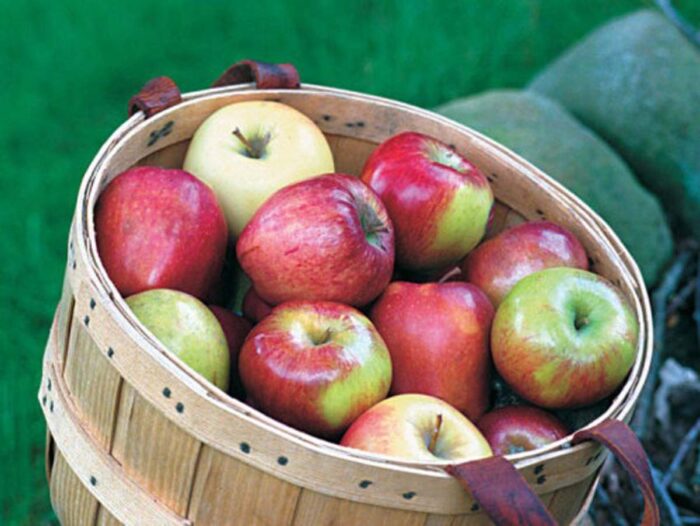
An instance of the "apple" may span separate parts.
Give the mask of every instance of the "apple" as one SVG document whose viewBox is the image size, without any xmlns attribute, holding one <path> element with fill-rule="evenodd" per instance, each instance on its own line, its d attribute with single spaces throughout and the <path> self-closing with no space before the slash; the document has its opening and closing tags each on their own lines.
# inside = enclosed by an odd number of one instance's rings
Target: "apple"
<svg viewBox="0 0 700 526">
<path fill-rule="evenodd" d="M 436 462 L 440 461 L 461 462 L 488 457 L 493 454 L 487 441 L 474 424 L 455 408 L 435 397 L 419 394 L 404 394 L 385 399 L 361 415 L 350 427 L 341 439 L 340 445 L 405 460 L 423 462 Z"/>
<path fill-rule="evenodd" d="M 219 322 L 226 338 L 230 361 L 230 390 L 233 395 L 241 400 L 244 396 L 244 391 L 238 375 L 238 358 L 240 350 L 247 335 L 250 331 L 252 327 L 251 323 L 246 319 L 225 308 L 215 305 L 209 305 L 210 309 Z"/>
<path fill-rule="evenodd" d="M 129 296 L 126 301 L 134 315 L 166 348 L 199 374 L 225 392 L 229 384 L 229 354 L 225 335 L 217 319 L 207 306 L 194 297 L 179 291 L 164 289 L 154 289 Z"/>
<path fill-rule="evenodd" d="M 376 148 L 365 164 L 361 177 L 379 196 L 387 208 L 396 231 L 396 258 L 398 266 L 415 271 L 437 269 L 459 261 L 478 244 L 485 232 L 494 199 L 489 183 L 477 167 L 447 145 L 434 138 L 414 132 L 405 132 L 390 138 Z"/>
<path fill-rule="evenodd" d="M 495 455 L 508 455 L 536 449 L 566 437 L 569 433 L 564 424 L 552 415 L 538 408 L 526 406 L 506 406 L 492 411 L 484 415 L 478 422 L 478 427 L 490 445 Z"/>
<path fill-rule="evenodd" d="M 523 223 L 505 230 L 495 237 L 482 243 L 468 255 L 463 266 L 465 280 L 479 286 L 489 297 L 495 306 L 498 306 L 506 295 L 519 280 L 530 274 L 546 268 L 559 267 L 569 267 L 588 270 L 588 259 L 584 248 L 577 238 L 568 230 L 549 221 L 535 221 Z"/>
<path fill-rule="evenodd" d="M 205 300 L 220 276 L 224 261 L 228 237 L 225 219 L 212 190 L 186 171 L 148 166 L 133 167 L 120 174 L 108 184 L 98 200 L 95 211 L 95 227 L 98 252 L 108 275 L 120 293 L 126 297 L 145 290 L 161 288 L 177 289 Z"/>
<path fill-rule="evenodd" d="M 437 397 L 445 401 L 475 421 L 486 411 L 489 403 L 489 380 L 491 364 L 489 349 L 489 333 L 494 311 L 486 295 L 474 285 L 458 282 L 418 284 L 398 281 L 390 284 L 372 308 L 370 318 L 386 343 L 390 353 L 393 367 L 392 394 L 421 393 Z"/>
<path fill-rule="evenodd" d="M 258 210 L 241 234 L 237 242 L 237 256 L 239 263 L 252 282 L 256 292 L 262 300 L 273 305 L 292 300 L 331 301 L 362 307 L 378 296 L 390 281 L 394 262 L 394 241 L 393 228 L 385 208 L 374 192 L 357 178 L 342 174 L 327 174 L 280 189 Z"/>
<path fill-rule="evenodd" d="M 334 302 L 309 302 L 299 301 L 280 304 L 252 330 L 245 341 L 239 357 L 239 372 L 246 392 L 253 406 L 280 421 L 303 431 L 325 438 L 336 438 L 362 413 L 387 395 L 391 381 L 391 360 L 383 340 L 369 320 L 354 308 Z"/>
<path fill-rule="evenodd" d="M 331 150 L 323 134 L 313 121 L 292 107 L 272 101 L 246 101 L 228 105 L 214 112 L 199 126 L 191 140 L 184 163 L 184 169 L 194 174 L 213 188 L 224 210 L 231 234 L 237 237 L 256 211 L 269 196 L 284 186 L 324 173 L 334 172 L 334 165 Z"/>
<path fill-rule="evenodd" d="M 244 316 L 253 323 L 258 323 L 270 313 L 273 307 L 273 306 L 264 301 L 257 293 L 253 287 L 251 286 L 247 291 L 243 299 L 242 308 Z"/>
<path fill-rule="evenodd" d="M 618 289 L 602 277 L 587 271 L 563 267 L 547 269 L 531 274 L 518 282 L 497 309 L 491 333 L 491 346 L 494 363 L 500 375 L 517 394 L 534 404 L 547 408 L 571 408 L 592 404 L 611 394 L 625 379 L 634 362 L 639 329 L 638 322 L 630 305 Z"/>
</svg>

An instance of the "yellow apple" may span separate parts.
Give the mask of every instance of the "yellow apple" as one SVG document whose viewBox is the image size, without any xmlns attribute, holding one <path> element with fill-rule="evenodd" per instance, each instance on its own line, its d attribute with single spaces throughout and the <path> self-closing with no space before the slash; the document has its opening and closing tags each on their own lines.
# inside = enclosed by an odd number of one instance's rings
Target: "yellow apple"
<svg viewBox="0 0 700 526">
<path fill-rule="evenodd" d="M 436 462 L 474 460 L 492 456 L 492 451 L 487 441 L 475 425 L 456 409 L 447 403 L 435 397 L 419 394 L 404 394 L 388 398 L 369 409 L 356 420 L 345 433 L 340 443 L 344 446 L 411 461 Z"/>
<path fill-rule="evenodd" d="M 306 116 L 292 107 L 280 103 L 268 101 L 247 101 L 231 104 L 218 110 L 208 117 L 196 131 L 189 146 L 183 168 L 212 187 L 225 214 L 231 234 L 237 237 L 258 208 L 270 195 L 285 186 L 318 175 L 335 171 L 331 150 L 321 130 Z"/>
</svg>

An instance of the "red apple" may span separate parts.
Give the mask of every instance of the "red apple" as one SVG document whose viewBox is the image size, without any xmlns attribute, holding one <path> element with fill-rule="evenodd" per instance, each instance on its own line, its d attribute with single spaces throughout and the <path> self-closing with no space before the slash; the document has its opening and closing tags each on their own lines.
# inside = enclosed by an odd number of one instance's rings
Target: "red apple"
<svg viewBox="0 0 700 526">
<path fill-rule="evenodd" d="M 507 455 L 536 449 L 568 436 L 568 430 L 559 420 L 549 413 L 537 408 L 525 406 L 508 406 L 497 409 L 486 414 L 478 421 L 478 426 L 490 445 L 495 455 Z"/>
<path fill-rule="evenodd" d="M 393 368 L 392 394 L 421 393 L 441 398 L 475 421 L 485 412 L 489 402 L 489 386 L 490 358 L 488 345 L 489 333 L 494 311 L 486 295 L 474 285 L 460 282 L 417 284 L 405 282 L 392 282 L 373 307 L 370 317 L 387 345 L 391 356 Z"/>
<path fill-rule="evenodd" d="M 441 268 L 457 262 L 473 249 L 484 235 L 494 199 L 488 181 L 475 166 L 447 145 L 434 138 L 417 133 L 407 132 L 392 137 L 377 147 L 365 164 L 361 177 L 379 196 L 387 208 L 396 232 L 396 259 L 399 266 L 409 270 L 425 270 Z"/>
<path fill-rule="evenodd" d="M 237 254 L 239 263 L 252 282 L 258 295 L 265 301 L 274 305 L 290 300 L 333 301 L 358 306 L 365 305 L 378 296 L 388 283 L 392 275 L 394 258 L 393 228 L 386 211 L 378 197 L 359 179 L 343 174 L 328 174 L 295 184 L 278 191 L 261 206 L 244 229 L 237 243 Z"/>
<path fill-rule="evenodd" d="M 521 224 L 510 228 L 480 245 L 468 255 L 463 267 L 466 280 L 480 287 L 489 297 L 496 307 L 517 282 L 526 276 L 543 269 L 554 267 L 570 267 L 588 270 L 588 259 L 584 248 L 577 238 L 568 230 L 549 221 L 536 221 Z"/>
<path fill-rule="evenodd" d="M 491 348 L 495 367 L 506 382 L 521 397 L 537 405 L 547 408 L 571 408 L 592 404 L 612 394 L 623 381 L 634 363 L 639 327 L 634 311 L 621 292 L 612 284 L 600 276 L 583 270 L 561 267 L 542 270 L 520 280 L 501 303 L 496 312 L 491 333 Z"/>
<path fill-rule="evenodd" d="M 391 359 L 382 338 L 367 318 L 354 308 L 337 303 L 327 302 L 288 302 L 278 306 L 253 329 L 245 341 L 239 357 L 239 372 L 248 397 L 256 408 L 282 422 L 312 434 L 327 438 L 336 438 L 362 413 L 387 395 L 391 381 Z"/>
<path fill-rule="evenodd" d="M 231 311 L 222 307 L 214 305 L 209 305 L 210 309 L 219 322 L 223 330 L 227 342 L 230 358 L 230 390 L 233 395 L 238 398 L 242 398 L 244 394 L 243 388 L 238 375 L 238 358 L 240 350 L 247 335 L 250 331 L 252 327 L 251 323 L 243 317 L 237 315 Z"/>
<path fill-rule="evenodd" d="M 125 297 L 145 290 L 163 288 L 179 290 L 204 299 L 221 274 L 228 236 L 225 218 L 211 189 L 186 171 L 144 166 L 129 169 L 116 177 L 101 194 L 95 210 L 95 227 L 99 254 L 106 271 L 120 293 Z"/>
<path fill-rule="evenodd" d="M 251 286 L 246 293 L 243 299 L 242 309 L 245 317 L 253 323 L 258 323 L 268 315 L 272 311 L 273 306 L 262 300 L 253 287 Z"/>
<path fill-rule="evenodd" d="M 453 407 L 441 400 L 430 396 L 415 394 L 406 394 L 389 398 L 377 404 L 360 416 L 345 433 L 340 443 L 344 446 L 411 461 L 436 462 L 441 461 L 460 462 L 492 456 L 491 450 L 486 440 L 473 423 Z"/>
</svg>

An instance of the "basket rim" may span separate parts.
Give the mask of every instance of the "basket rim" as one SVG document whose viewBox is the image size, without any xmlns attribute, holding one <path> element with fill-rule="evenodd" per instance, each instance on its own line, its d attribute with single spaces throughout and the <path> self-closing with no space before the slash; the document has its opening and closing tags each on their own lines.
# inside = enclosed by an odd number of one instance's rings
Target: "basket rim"
<svg viewBox="0 0 700 526">
<path fill-rule="evenodd" d="M 330 450 L 350 461 L 377 462 L 384 466 L 414 469 L 428 475 L 448 476 L 438 468 L 451 462 L 409 462 L 346 448 L 309 435 L 278 422 L 235 399 L 211 385 L 174 355 L 170 353 L 137 321 L 111 283 L 97 253 L 92 215 L 92 211 L 99 187 L 98 175 L 101 167 L 111 159 L 110 152 L 113 147 L 127 142 L 130 137 L 158 117 L 163 118 L 180 110 L 185 106 L 205 99 L 228 96 L 233 93 L 245 93 L 270 95 L 278 92 L 340 95 L 383 104 L 399 110 L 408 110 L 474 136 L 509 158 L 522 169 L 543 182 L 565 199 L 574 211 L 591 222 L 600 236 L 613 246 L 623 260 L 620 264 L 629 276 L 641 307 L 640 334 L 637 357 L 627 380 L 604 413 L 582 428 L 590 427 L 607 418 L 626 419 L 632 410 L 648 374 L 652 341 L 649 300 L 638 268 L 620 240 L 608 225 L 584 203 L 569 191 L 531 164 L 495 141 L 472 129 L 433 112 L 408 104 L 383 97 L 329 87 L 306 84 L 295 90 L 257 90 L 251 84 L 207 89 L 183 94 L 182 102 L 147 120 L 140 111 L 120 125 L 101 147 L 84 175 L 78 195 L 76 208 L 77 244 L 89 263 L 87 270 L 90 285 L 95 288 L 98 296 L 112 302 L 110 312 L 122 327 L 131 329 L 130 334 L 142 349 L 163 363 L 163 357 L 188 388 L 204 393 L 210 400 L 215 399 L 229 413 L 237 417 L 245 416 L 242 412 L 254 413 L 256 425 L 266 432 L 282 433 L 309 447 Z M 505 456 L 517 467 L 526 466 L 567 453 L 586 444 L 571 447 L 572 433 L 563 439 L 536 450 Z"/>
</svg>

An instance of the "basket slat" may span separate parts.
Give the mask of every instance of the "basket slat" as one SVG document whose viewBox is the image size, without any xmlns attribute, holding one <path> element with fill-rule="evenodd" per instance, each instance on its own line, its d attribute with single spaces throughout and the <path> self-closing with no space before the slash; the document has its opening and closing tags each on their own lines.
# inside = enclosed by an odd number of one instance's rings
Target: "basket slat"
<svg viewBox="0 0 700 526">
<path fill-rule="evenodd" d="M 589 489 L 592 485 L 594 481 L 586 480 L 582 481 L 560 490 L 553 495 L 548 505 L 548 507 L 553 516 L 557 517 L 560 523 L 567 524 L 574 520 L 581 509 L 582 504 L 586 498 Z"/>
<path fill-rule="evenodd" d="M 205 445 L 200 458 L 191 498 L 189 516 L 195 524 L 220 525 L 230 523 L 234 517 L 248 517 L 255 518 L 250 523 L 287 525 L 292 523 L 294 513 L 301 490 L 299 486 L 283 481 L 225 455 Z"/>
<path fill-rule="evenodd" d="M 202 444 L 166 418 L 142 397 L 128 384 L 124 384 L 121 393 L 112 455 L 122 466 L 125 472 L 150 493 L 158 496 L 158 500 L 182 517 L 186 515 L 199 454 Z"/>
<path fill-rule="evenodd" d="M 426 514 L 394 509 L 384 508 L 367 504 L 363 504 L 320 494 L 309 490 L 304 490 L 300 496 L 293 524 L 295 526 L 342 524 L 344 526 L 366 526 L 376 524 L 386 526 L 423 526 L 427 518 Z"/>
<path fill-rule="evenodd" d="M 52 364 L 54 338 L 50 337 L 45 357 L 42 384 L 39 395 L 48 427 L 56 442 L 57 449 L 50 482 L 52 502 L 65 525 L 93 524 L 96 517 L 98 503 L 109 502 L 111 511 L 117 519 L 132 523 L 172 526 L 191 526 L 190 522 L 174 514 L 164 507 L 127 477 L 116 460 L 103 450 L 90 434 L 82 427 L 78 416 L 80 412 L 70 399 L 62 379 Z M 59 456 L 64 461 L 71 475 L 66 474 L 60 464 Z"/>
<path fill-rule="evenodd" d="M 98 511 L 97 518 L 95 525 L 98 526 L 123 526 L 104 506 L 100 506 Z"/>
<path fill-rule="evenodd" d="M 107 358 L 102 355 L 85 328 L 84 321 L 73 318 L 68 348 L 63 375 L 68 389 L 71 393 L 76 405 L 82 413 L 81 420 L 86 423 L 97 442 L 106 450 L 110 450 L 114 428 L 117 404 L 122 383 L 122 378 L 110 363 Z"/>
<path fill-rule="evenodd" d="M 59 359 L 62 369 L 66 359 L 66 355 L 69 345 L 69 336 L 74 307 L 74 298 L 69 277 L 70 274 L 67 268 L 64 279 L 61 297 L 57 310 L 55 321 L 57 329 L 55 337 L 56 337 Z M 71 256 L 72 248 L 69 248 L 69 262 L 68 266 L 72 267 Z"/>
<path fill-rule="evenodd" d="M 456 516 L 446 515 L 432 514 L 428 516 L 424 526 L 493 526 L 492 522 L 489 518 L 482 514 L 476 514 Z"/>
<path fill-rule="evenodd" d="M 72 525 L 93 524 L 96 516 L 99 503 L 95 497 L 90 493 L 75 474 L 72 468 L 60 452 L 56 454 L 50 483 L 52 504 L 56 514 L 62 525 Z"/>
</svg>

